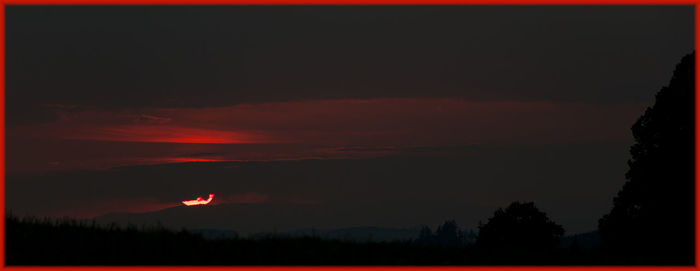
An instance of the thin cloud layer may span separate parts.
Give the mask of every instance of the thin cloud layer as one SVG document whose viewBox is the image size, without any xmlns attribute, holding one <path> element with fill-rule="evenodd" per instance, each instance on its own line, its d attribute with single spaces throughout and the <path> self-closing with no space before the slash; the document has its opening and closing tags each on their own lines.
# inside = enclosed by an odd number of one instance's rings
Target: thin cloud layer
<svg viewBox="0 0 700 271">
<path fill-rule="evenodd" d="M 228 107 L 181 108 L 147 108 L 118 111 L 87 109 L 71 114 L 60 112 L 63 117 L 59 121 L 14 129 L 10 132 L 16 135 L 33 136 L 48 136 L 69 139 L 126 142 L 200 143 L 226 144 L 253 143 L 280 143 L 376 146 L 381 145 L 415 145 L 426 146 L 446 144 L 470 144 L 525 141 L 532 142 L 555 142 L 619 139 L 627 136 L 627 129 L 644 106 L 636 103 L 612 104 L 598 104 L 562 102 L 476 102 L 459 99 L 441 98 L 394 98 L 396 99 L 340 100 L 317 100 L 290 102 L 247 104 Z"/>
<path fill-rule="evenodd" d="M 79 168 L 96 169 L 118 166 L 189 162 L 256 161 L 350 158 L 368 158 L 395 154 L 409 148 L 495 144 L 499 145 L 548 144 L 619 140 L 627 140 L 630 126 L 645 106 L 633 103 L 615 104 L 599 104 L 564 102 L 479 102 L 449 98 L 388 98 L 359 100 L 347 99 L 248 104 L 226 107 L 180 108 L 146 108 L 122 110 L 109 110 L 94 108 L 54 107 L 60 118 L 53 122 L 18 127 L 8 131 L 9 151 L 13 159 L 8 165 L 8 171 L 47 170 Z"/>
</svg>

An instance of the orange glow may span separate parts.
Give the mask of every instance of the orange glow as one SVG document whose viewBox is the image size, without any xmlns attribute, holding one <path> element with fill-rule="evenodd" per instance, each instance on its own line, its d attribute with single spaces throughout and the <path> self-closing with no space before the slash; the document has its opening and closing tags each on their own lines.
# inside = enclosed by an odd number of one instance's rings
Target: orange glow
<svg viewBox="0 0 700 271">
<path fill-rule="evenodd" d="M 214 196 L 214 194 L 209 194 L 209 198 L 206 200 L 202 199 L 201 197 L 197 197 L 197 199 L 193 200 L 185 201 L 183 201 L 181 202 L 187 206 L 200 205 L 204 205 L 208 204 L 213 200 Z"/>
</svg>

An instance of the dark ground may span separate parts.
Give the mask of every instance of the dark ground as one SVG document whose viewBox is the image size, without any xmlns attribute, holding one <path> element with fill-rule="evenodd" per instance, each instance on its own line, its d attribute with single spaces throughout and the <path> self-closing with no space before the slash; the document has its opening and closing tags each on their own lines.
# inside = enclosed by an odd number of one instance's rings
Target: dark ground
<svg viewBox="0 0 700 271">
<path fill-rule="evenodd" d="M 206 239 L 199 234 L 183 231 L 173 231 L 157 226 L 101 226 L 92 222 L 68 219 L 56 220 L 25 218 L 21 219 L 11 216 L 6 218 L 6 264 L 11 265 L 511 265 L 590 265 L 615 263 L 604 259 L 599 251 L 582 249 L 575 247 L 563 248 L 546 251 L 489 251 L 470 245 L 451 246 L 421 245 L 411 241 L 395 242 L 359 242 L 343 240 L 324 240 L 316 236 L 288 238 L 271 236 L 254 238 L 235 238 L 216 240 Z"/>
</svg>

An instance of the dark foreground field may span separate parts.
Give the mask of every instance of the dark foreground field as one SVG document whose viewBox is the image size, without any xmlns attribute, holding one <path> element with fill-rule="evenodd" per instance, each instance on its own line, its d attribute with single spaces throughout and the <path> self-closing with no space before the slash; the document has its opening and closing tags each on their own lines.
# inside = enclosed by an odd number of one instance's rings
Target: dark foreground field
<svg viewBox="0 0 700 271">
<path fill-rule="evenodd" d="M 451 246 L 421 245 L 414 241 L 398 242 L 359 242 L 321 239 L 317 237 L 286 238 L 282 237 L 242 238 L 215 240 L 205 239 L 201 235 L 184 231 L 175 232 L 156 226 L 135 227 L 100 226 L 87 221 L 65 220 L 43 220 L 27 218 L 6 217 L 6 264 L 11 265 L 505 265 L 512 264 L 561 265 L 602 264 L 599 251 L 584 251 L 574 246 L 544 251 L 490 251 L 469 245 Z"/>
</svg>

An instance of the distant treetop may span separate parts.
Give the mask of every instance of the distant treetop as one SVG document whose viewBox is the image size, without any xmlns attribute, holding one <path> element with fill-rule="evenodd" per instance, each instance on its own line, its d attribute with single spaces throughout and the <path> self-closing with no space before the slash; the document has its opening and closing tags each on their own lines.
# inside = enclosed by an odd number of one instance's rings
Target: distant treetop
<svg viewBox="0 0 700 271">
<path fill-rule="evenodd" d="M 550 220 L 545 213 L 538 210 L 535 206 L 533 202 L 514 202 L 504 209 L 499 208 L 489 220 L 486 224 L 479 226 L 479 233 L 476 242 L 477 246 L 484 248 L 506 249 L 517 250 L 528 249 L 541 250 L 552 249 L 558 247 L 560 238 L 564 235 L 564 228 Z"/>
</svg>

